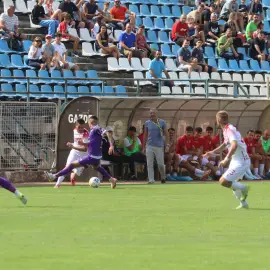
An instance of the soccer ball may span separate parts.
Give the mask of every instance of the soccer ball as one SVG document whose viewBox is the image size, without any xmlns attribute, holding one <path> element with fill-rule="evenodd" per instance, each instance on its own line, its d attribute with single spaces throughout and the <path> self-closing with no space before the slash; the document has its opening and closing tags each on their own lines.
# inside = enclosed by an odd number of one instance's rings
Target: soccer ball
<svg viewBox="0 0 270 270">
<path fill-rule="evenodd" d="M 89 186 L 93 188 L 98 188 L 100 185 L 100 179 L 96 177 L 91 177 L 89 181 Z"/>
</svg>

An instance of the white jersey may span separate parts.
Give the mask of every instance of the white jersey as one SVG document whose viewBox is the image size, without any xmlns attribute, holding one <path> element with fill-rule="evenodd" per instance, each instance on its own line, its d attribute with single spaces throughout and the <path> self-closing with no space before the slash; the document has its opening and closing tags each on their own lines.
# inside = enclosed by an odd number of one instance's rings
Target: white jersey
<svg viewBox="0 0 270 270">
<path fill-rule="evenodd" d="M 240 163 L 244 163 L 247 160 L 249 160 L 249 157 L 247 151 L 246 145 L 239 131 L 233 125 L 229 124 L 227 124 L 224 128 L 223 130 L 224 142 L 225 143 L 227 148 L 230 148 L 231 146 L 231 142 L 233 141 L 237 141 L 237 148 L 235 152 L 232 157 L 232 161 Z"/>
<path fill-rule="evenodd" d="M 89 134 L 88 130 L 84 129 L 82 133 L 79 133 L 77 129 L 75 128 L 73 131 L 74 137 L 74 141 L 73 145 L 75 146 L 79 146 L 79 143 L 77 142 L 84 140 L 86 137 L 87 139 Z M 73 152 L 74 152 L 78 154 L 79 153 L 86 153 L 86 152 L 81 151 L 73 149 L 72 148 Z"/>
</svg>

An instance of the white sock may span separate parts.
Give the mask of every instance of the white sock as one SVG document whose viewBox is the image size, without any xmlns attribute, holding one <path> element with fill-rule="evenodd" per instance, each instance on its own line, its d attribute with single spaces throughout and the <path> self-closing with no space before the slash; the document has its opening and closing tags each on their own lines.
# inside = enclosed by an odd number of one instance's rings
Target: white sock
<svg viewBox="0 0 270 270">
<path fill-rule="evenodd" d="M 216 172 L 216 176 L 220 176 L 221 174 L 220 170 L 217 170 Z"/>
<path fill-rule="evenodd" d="M 16 189 L 14 193 L 17 198 L 19 197 L 21 193 L 17 190 Z"/>
<path fill-rule="evenodd" d="M 199 177 L 202 177 L 204 175 L 204 171 L 200 170 L 196 168 L 195 169 L 195 170 L 194 174 Z"/>
<path fill-rule="evenodd" d="M 257 175 L 258 175 L 258 168 L 253 168 L 254 174 Z"/>
<path fill-rule="evenodd" d="M 56 185 L 60 185 L 63 181 L 65 178 L 64 176 L 62 176 L 58 177 L 58 179 Z"/>
<path fill-rule="evenodd" d="M 264 169 L 265 165 L 264 164 L 260 164 L 259 167 L 259 173 L 260 175 L 264 175 Z"/>
<path fill-rule="evenodd" d="M 246 172 L 247 174 L 252 176 L 253 175 L 250 169 L 250 167 Z"/>
<path fill-rule="evenodd" d="M 234 190 L 243 190 L 241 191 L 246 190 L 246 186 L 238 182 L 232 182 L 232 184 L 231 188 Z"/>
<path fill-rule="evenodd" d="M 233 192 L 236 198 L 239 200 L 241 199 L 242 194 L 241 190 L 233 190 Z"/>
</svg>

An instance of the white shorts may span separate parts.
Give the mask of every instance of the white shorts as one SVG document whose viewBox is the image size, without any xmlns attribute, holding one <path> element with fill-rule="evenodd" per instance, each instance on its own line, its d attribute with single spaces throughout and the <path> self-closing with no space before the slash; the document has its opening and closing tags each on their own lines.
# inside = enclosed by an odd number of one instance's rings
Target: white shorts
<svg viewBox="0 0 270 270">
<path fill-rule="evenodd" d="M 73 162 L 78 161 L 84 157 L 87 156 L 87 152 L 82 152 L 72 149 L 69 154 L 68 158 L 67 159 L 66 166 Z M 76 175 L 80 176 L 84 169 L 84 167 L 80 167 L 78 168 L 74 168 L 73 171 Z"/>
<path fill-rule="evenodd" d="M 244 162 L 236 162 L 232 160 L 230 163 L 228 170 L 223 174 L 223 177 L 228 181 L 232 181 L 230 182 L 237 181 L 240 179 L 242 179 L 247 170 L 250 168 L 250 161 L 249 159 Z"/>
<path fill-rule="evenodd" d="M 183 160 L 186 161 L 190 158 L 192 158 L 192 155 L 191 154 L 188 154 L 184 155 L 179 155 L 179 165 Z M 196 156 L 194 156 L 192 160 L 196 160 L 195 161 L 199 158 Z"/>
</svg>

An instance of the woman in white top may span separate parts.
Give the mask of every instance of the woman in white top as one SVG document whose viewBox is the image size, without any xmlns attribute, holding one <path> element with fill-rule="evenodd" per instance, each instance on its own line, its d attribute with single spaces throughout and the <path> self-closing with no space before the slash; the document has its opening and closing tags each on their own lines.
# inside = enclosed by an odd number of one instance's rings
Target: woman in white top
<svg viewBox="0 0 270 270">
<path fill-rule="evenodd" d="M 40 37 L 36 36 L 33 40 L 33 41 L 28 53 L 28 65 L 34 67 L 38 69 L 45 69 L 46 67 L 45 61 L 44 61 L 42 53 L 42 41 Z"/>
</svg>

